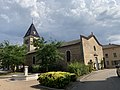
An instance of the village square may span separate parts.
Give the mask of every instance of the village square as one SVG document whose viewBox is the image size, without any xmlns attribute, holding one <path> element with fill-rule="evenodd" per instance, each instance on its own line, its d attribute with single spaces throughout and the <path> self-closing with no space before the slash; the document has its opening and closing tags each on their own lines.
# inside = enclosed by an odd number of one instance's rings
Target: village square
<svg viewBox="0 0 120 90">
<path fill-rule="evenodd" d="M 120 0 L 0 0 L 0 90 L 120 90 L 120 29 Z"/>
<path fill-rule="evenodd" d="M 0 86 L 1 90 L 31 90 L 36 90 L 38 89 L 43 90 L 47 90 L 51 89 L 53 90 L 56 88 L 61 89 L 76 90 L 80 90 L 80 89 L 84 90 L 84 88 L 82 88 L 86 85 L 80 86 L 84 83 L 81 82 L 89 82 L 90 86 L 85 86 L 86 90 L 89 90 L 89 88 L 96 90 L 96 83 L 98 83 L 98 85 L 102 85 L 105 89 L 108 88 L 106 84 L 112 84 L 109 82 L 109 78 L 118 79 L 115 67 L 119 64 L 120 60 L 119 61 L 120 56 L 119 53 L 120 45 L 114 44 L 102 45 L 96 37 L 92 31 L 89 36 L 85 36 L 81 35 L 79 39 L 67 42 L 63 42 L 51 41 L 47 43 L 44 39 L 43 37 L 39 36 L 39 34 L 36 29 L 34 24 L 32 23 L 28 29 L 24 37 L 23 38 L 23 45 L 25 46 L 20 46 L 14 47 L 17 45 L 11 45 L 8 41 L 4 41 L 1 45 L 1 54 L 0 52 L 1 58 L 1 72 L 0 80 L 1 84 Z M 57 88 L 57 84 L 54 85 L 48 83 L 48 85 L 43 83 L 43 85 L 41 84 L 40 86 L 40 83 L 44 82 L 45 79 L 42 80 L 42 76 L 43 78 L 45 72 L 48 72 L 48 76 L 49 74 L 51 75 L 56 72 L 56 70 L 59 74 L 65 72 L 69 74 L 68 72 L 75 73 L 72 78 L 73 78 L 72 84 L 68 82 L 62 86 L 59 86 L 65 82 L 66 81 L 60 82 L 61 81 L 55 82 L 59 84 Z M 116 87 L 120 88 L 118 84 L 117 83 L 119 83 L 119 81 L 114 81 L 114 83 L 116 83 Z M 113 90 L 114 86 L 109 86 L 110 90 Z M 16 48 L 17 52 L 16 50 L 14 54 L 13 48 Z M 104 86 L 103 82 L 107 82 L 106 83 Z M 10 61 L 4 61 L 8 59 Z M 51 81 L 50 83 L 52 82 L 53 83 L 55 81 Z M 93 86 L 92 82 L 95 83 Z M 12 58 L 13 62 L 12 60 L 8 58 Z M 19 55 L 17 54 L 22 54 L 23 55 Z M 39 81 L 39 80 L 39 79 L 43 81 Z M 99 79 L 101 80 L 103 81 L 99 81 Z M 71 84 L 71 86 L 69 85 L 67 84 Z M 23 61 L 20 60 L 23 59 Z M 69 81 L 69 79 L 66 80 Z M 13 54 L 14 56 L 11 55 Z M 43 77 L 42 75 L 43 72 Z M 47 81 L 48 82 L 49 78 Z M 88 81 L 91 80 L 90 82 Z"/>
</svg>

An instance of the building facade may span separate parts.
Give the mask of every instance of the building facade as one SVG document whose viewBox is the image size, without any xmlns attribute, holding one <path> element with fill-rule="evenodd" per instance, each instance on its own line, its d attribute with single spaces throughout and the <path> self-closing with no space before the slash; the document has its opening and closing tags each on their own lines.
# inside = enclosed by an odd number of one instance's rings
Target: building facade
<svg viewBox="0 0 120 90">
<path fill-rule="evenodd" d="M 101 66 L 101 64 L 100 64 L 103 59 L 103 54 L 102 45 L 101 45 L 93 34 L 94 33 L 90 33 L 92 34 L 87 37 L 81 35 L 80 38 L 81 39 L 75 40 L 68 42 L 63 43 L 63 44 L 60 49 L 60 53 L 61 51 L 64 55 L 64 58 L 66 62 L 68 62 L 76 60 L 80 62 L 82 62 L 86 65 L 88 65 L 88 64 L 91 60 L 94 64 L 94 67 L 98 70 Z"/>
<path fill-rule="evenodd" d="M 103 54 L 102 45 L 101 45 L 93 34 L 94 33 L 90 33 L 92 34 L 88 36 L 89 37 L 83 36 L 81 34 L 80 39 L 67 42 L 64 42 L 59 49 L 60 52 L 63 53 L 64 60 L 66 63 L 71 62 L 75 60 L 85 64 L 86 66 L 91 60 L 94 64 L 94 67 L 98 70 L 100 67 L 101 60 L 103 60 Z M 35 28 L 34 24 L 31 24 L 31 25 L 28 30 L 24 37 L 24 44 L 26 44 L 28 52 L 26 56 L 25 64 L 29 66 L 36 64 L 36 53 L 35 48 L 33 44 L 35 40 L 40 38 L 38 33 L 36 29 Z"/>
<path fill-rule="evenodd" d="M 36 64 L 36 51 L 35 50 L 36 48 L 33 43 L 34 43 L 34 41 L 40 38 L 40 37 L 33 23 L 30 25 L 30 26 L 23 39 L 23 43 L 27 46 L 27 53 L 25 63 L 25 65 L 31 66 L 35 64 Z"/>
<path fill-rule="evenodd" d="M 103 55 L 104 53 L 105 64 L 106 68 L 113 68 L 117 65 L 120 64 L 120 45 L 112 44 L 108 44 L 110 45 L 103 45 Z"/>
</svg>

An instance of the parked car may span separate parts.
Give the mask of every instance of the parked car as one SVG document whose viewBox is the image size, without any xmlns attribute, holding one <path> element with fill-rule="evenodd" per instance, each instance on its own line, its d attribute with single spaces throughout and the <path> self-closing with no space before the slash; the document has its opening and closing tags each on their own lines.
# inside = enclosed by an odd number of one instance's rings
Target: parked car
<svg viewBox="0 0 120 90">
<path fill-rule="evenodd" d="M 117 65 L 116 68 L 116 72 L 119 78 L 120 76 L 120 65 Z"/>
</svg>

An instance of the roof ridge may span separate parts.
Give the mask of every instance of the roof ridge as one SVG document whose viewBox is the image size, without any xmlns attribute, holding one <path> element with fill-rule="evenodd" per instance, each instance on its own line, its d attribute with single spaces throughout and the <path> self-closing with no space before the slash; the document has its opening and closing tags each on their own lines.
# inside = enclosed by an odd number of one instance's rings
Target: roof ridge
<svg viewBox="0 0 120 90">
<path fill-rule="evenodd" d="M 93 32 L 87 37 L 83 35 L 80 35 L 81 38 L 84 38 L 88 40 L 92 37 L 94 37 L 94 38 L 101 47 L 103 45 L 99 43 L 99 42 L 93 33 Z"/>
</svg>

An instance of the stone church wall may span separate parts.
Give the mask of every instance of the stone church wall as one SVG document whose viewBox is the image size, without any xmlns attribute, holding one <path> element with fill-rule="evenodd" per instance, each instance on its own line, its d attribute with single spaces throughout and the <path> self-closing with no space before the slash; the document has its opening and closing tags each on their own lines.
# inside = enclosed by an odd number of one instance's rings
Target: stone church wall
<svg viewBox="0 0 120 90">
<path fill-rule="evenodd" d="M 62 54 L 63 52 L 64 59 L 67 63 L 67 57 L 66 52 L 69 51 L 70 51 L 70 55 L 71 57 L 70 61 L 77 60 L 82 62 L 83 60 L 82 52 L 80 43 L 75 44 L 71 45 L 70 45 L 59 48 L 59 50 Z"/>
</svg>

